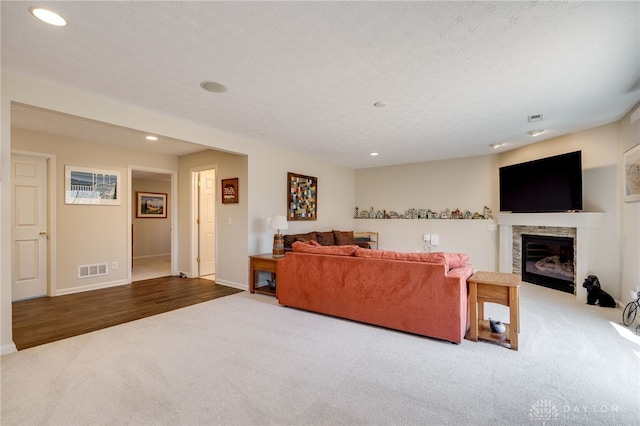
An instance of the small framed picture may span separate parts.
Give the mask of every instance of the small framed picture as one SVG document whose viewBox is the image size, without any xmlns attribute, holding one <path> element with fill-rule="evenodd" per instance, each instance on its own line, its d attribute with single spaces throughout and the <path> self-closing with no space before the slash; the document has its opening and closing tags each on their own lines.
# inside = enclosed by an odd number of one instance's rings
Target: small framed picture
<svg viewBox="0 0 640 426">
<path fill-rule="evenodd" d="M 115 205 L 121 205 L 119 194 L 120 192 L 120 172 L 115 170 L 100 169 L 96 168 L 65 165 L 65 204 Z"/>
<path fill-rule="evenodd" d="M 222 204 L 228 204 L 239 203 L 238 186 L 238 178 L 231 178 L 229 179 L 222 179 Z"/>
<path fill-rule="evenodd" d="M 623 154 L 623 167 L 624 201 L 627 202 L 640 201 L 640 143 L 634 147 L 630 149 Z"/>
<path fill-rule="evenodd" d="M 136 218 L 167 218 L 167 193 L 140 192 L 136 192 L 137 203 L 136 204 Z"/>
</svg>

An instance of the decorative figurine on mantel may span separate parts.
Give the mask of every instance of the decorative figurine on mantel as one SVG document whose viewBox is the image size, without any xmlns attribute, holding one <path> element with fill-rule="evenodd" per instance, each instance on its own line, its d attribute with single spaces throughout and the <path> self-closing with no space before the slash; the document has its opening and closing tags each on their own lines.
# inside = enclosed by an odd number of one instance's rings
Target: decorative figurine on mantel
<svg viewBox="0 0 640 426">
<path fill-rule="evenodd" d="M 357 206 L 355 208 L 355 213 L 354 218 L 359 218 L 359 210 Z"/>
<path fill-rule="evenodd" d="M 376 213 L 373 206 L 372 206 L 369 212 L 369 218 L 374 219 L 376 218 Z"/>
<path fill-rule="evenodd" d="M 492 219 L 492 213 L 491 209 L 486 206 L 485 206 L 483 210 L 483 213 L 484 219 Z"/>
</svg>

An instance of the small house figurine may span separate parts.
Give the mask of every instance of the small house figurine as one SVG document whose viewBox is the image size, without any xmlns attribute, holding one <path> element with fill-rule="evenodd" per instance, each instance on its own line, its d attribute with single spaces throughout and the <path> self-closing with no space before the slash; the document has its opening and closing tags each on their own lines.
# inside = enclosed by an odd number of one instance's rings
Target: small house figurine
<svg viewBox="0 0 640 426">
<path fill-rule="evenodd" d="M 492 213 L 491 209 L 489 209 L 486 205 L 483 210 L 483 213 L 484 219 L 491 219 L 492 217 Z"/>
</svg>

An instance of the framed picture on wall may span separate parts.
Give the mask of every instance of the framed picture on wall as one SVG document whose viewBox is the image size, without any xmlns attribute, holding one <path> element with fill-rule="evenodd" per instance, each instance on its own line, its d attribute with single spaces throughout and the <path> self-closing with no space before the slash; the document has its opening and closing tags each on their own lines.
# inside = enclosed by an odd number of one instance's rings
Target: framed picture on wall
<svg viewBox="0 0 640 426">
<path fill-rule="evenodd" d="M 239 203 L 238 186 L 238 178 L 231 178 L 229 179 L 222 179 L 222 203 L 225 204 Z"/>
<path fill-rule="evenodd" d="M 640 143 L 623 154 L 623 167 L 624 201 L 627 202 L 640 201 Z"/>
<path fill-rule="evenodd" d="M 167 218 L 167 205 L 168 197 L 166 193 L 142 192 L 136 192 L 136 218 Z"/>
<path fill-rule="evenodd" d="M 315 177 L 307 176 L 289 172 L 287 179 L 288 202 L 287 209 L 287 220 L 291 221 L 304 220 L 317 220 L 317 193 L 318 179 Z"/>
<path fill-rule="evenodd" d="M 115 205 L 120 205 L 120 173 L 119 171 L 69 165 L 65 165 L 65 204 Z"/>
</svg>

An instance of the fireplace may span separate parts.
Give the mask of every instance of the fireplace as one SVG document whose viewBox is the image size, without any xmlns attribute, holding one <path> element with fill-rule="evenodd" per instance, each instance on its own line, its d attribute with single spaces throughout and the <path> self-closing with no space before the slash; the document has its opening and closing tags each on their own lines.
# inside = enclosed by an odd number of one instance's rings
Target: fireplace
<svg viewBox="0 0 640 426">
<path fill-rule="evenodd" d="M 521 270 L 522 280 L 531 283 L 573 294 L 575 285 L 574 258 L 574 238 L 542 235 L 521 234 L 522 241 Z"/>
<path fill-rule="evenodd" d="M 521 253 L 521 238 L 514 238 L 518 232 L 514 228 L 521 229 L 523 234 L 530 234 L 534 233 L 574 238 L 574 275 L 578 283 L 590 273 L 589 266 L 589 230 L 600 228 L 606 214 L 595 212 L 577 212 L 575 213 L 498 213 L 494 215 L 499 227 L 499 272 L 521 274 L 519 262 L 516 266 L 516 255 Z M 586 289 L 579 285 L 574 285 L 574 291 L 579 300 L 586 300 Z M 572 229 L 572 236 L 568 232 L 556 233 L 547 231 L 559 228 Z M 529 232 L 526 227 L 545 228 L 544 232 Z"/>
</svg>

